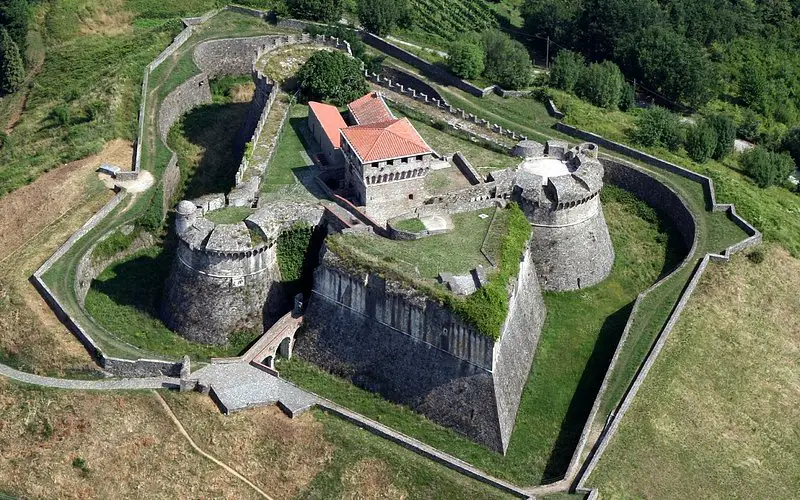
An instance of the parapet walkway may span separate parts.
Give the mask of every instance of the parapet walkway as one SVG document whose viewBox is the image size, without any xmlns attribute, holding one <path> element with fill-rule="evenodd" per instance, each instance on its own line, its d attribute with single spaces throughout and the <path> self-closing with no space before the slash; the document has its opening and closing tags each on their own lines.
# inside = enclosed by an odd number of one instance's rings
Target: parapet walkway
<svg viewBox="0 0 800 500">
<path fill-rule="evenodd" d="M 129 378 L 101 380 L 86 380 L 64 379 L 42 376 L 20 371 L 0 363 L 0 375 L 4 376 L 16 381 L 29 384 L 60 389 L 85 390 L 134 390 L 168 388 L 175 388 L 179 386 L 179 379 L 170 377 Z"/>
</svg>

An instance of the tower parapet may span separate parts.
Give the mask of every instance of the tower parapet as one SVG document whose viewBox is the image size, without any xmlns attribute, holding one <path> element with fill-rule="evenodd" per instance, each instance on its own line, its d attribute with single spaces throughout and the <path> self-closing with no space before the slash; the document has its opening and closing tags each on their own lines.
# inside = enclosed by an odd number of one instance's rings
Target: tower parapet
<svg viewBox="0 0 800 500">
<path fill-rule="evenodd" d="M 603 214 L 599 196 L 603 183 L 604 168 L 597 158 L 598 148 L 594 143 L 584 143 L 571 148 L 563 141 L 548 141 L 545 154 L 537 157 L 527 157 L 518 169 L 512 197 L 517 200 L 533 227 L 531 251 L 537 266 L 542 287 L 547 290 L 571 290 L 593 285 L 603 280 L 610 272 L 614 259 L 614 252 Z"/>
</svg>

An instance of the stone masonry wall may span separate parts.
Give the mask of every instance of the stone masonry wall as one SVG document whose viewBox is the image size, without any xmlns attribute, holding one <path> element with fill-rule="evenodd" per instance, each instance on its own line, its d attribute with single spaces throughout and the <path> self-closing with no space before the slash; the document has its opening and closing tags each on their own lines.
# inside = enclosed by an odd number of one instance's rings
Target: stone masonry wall
<svg viewBox="0 0 800 500">
<path fill-rule="evenodd" d="M 212 102 L 212 99 L 207 75 L 202 73 L 190 78 L 169 93 L 160 106 L 158 116 L 158 129 L 161 140 L 165 143 L 170 129 L 183 115 L 195 107 L 204 104 Z"/>
<path fill-rule="evenodd" d="M 339 267 L 335 257 L 328 256 L 315 273 L 314 289 L 305 318 L 305 328 L 298 338 L 295 348 L 299 355 L 369 390 L 380 393 L 391 400 L 408 405 L 440 424 L 447 426 L 494 450 L 504 452 L 508 444 L 524 382 L 527 378 L 544 315 L 544 307 L 532 264 L 523 265 L 522 278 L 511 301 L 513 313 L 507 320 L 500 343 L 478 333 L 450 310 L 406 287 L 374 275 L 350 272 Z"/>
</svg>

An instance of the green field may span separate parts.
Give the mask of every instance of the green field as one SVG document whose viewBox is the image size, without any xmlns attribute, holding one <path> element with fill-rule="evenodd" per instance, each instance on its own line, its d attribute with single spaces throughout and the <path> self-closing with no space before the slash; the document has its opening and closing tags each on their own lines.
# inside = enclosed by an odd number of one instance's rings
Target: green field
<svg viewBox="0 0 800 500">
<path fill-rule="evenodd" d="M 656 361 L 587 485 L 599 488 L 602 498 L 792 498 L 800 487 L 798 433 L 800 429 L 800 407 L 796 404 L 800 379 L 798 372 L 800 338 L 797 317 L 800 306 L 793 279 L 800 274 L 800 262 L 775 244 L 753 251 L 767 254 L 763 263 L 757 265 L 744 255 L 737 255 L 730 264 L 711 264 Z"/>
</svg>

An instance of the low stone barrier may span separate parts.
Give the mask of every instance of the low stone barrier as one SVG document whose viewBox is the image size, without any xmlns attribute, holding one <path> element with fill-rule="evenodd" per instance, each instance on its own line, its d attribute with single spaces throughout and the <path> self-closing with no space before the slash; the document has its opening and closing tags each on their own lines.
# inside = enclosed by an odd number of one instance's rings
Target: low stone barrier
<svg viewBox="0 0 800 500">
<path fill-rule="evenodd" d="M 459 170 L 467 179 L 471 185 L 476 185 L 483 182 L 482 178 L 460 151 L 457 151 L 453 156 L 453 162 Z"/>
</svg>

